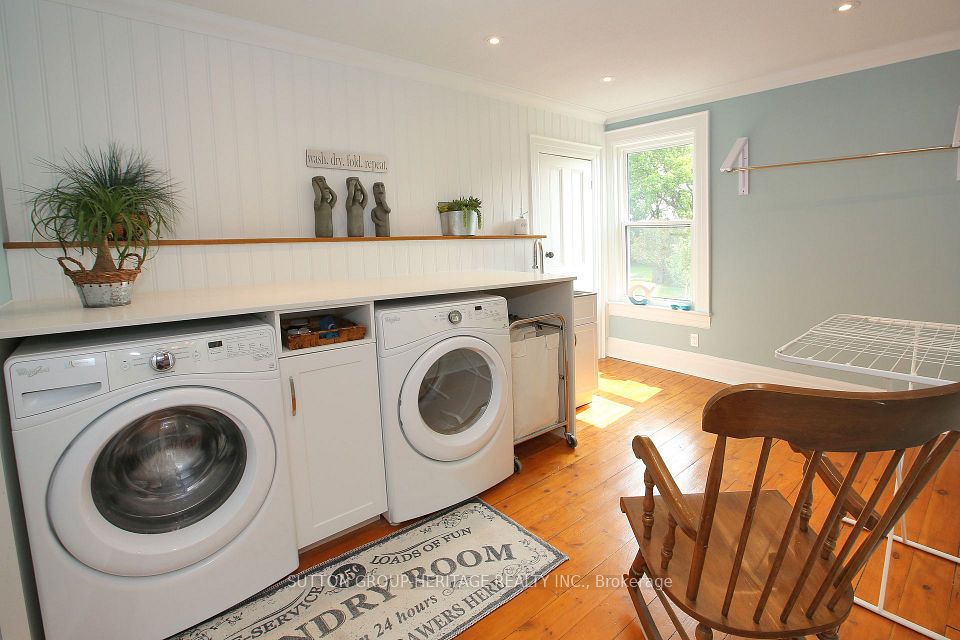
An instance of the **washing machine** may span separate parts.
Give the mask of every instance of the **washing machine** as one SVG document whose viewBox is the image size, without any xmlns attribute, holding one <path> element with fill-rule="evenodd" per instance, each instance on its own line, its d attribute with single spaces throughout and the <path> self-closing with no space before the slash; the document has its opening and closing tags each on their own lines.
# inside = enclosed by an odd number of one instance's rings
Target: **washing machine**
<svg viewBox="0 0 960 640">
<path fill-rule="evenodd" d="M 485 490 L 510 476 L 513 471 L 513 444 L 511 358 L 507 305 L 503 297 L 476 294 L 378 305 L 375 311 L 377 338 L 388 509 L 385 516 L 392 523 L 406 521 L 458 503 Z"/>
<path fill-rule="evenodd" d="M 26 340 L 6 361 L 5 370 L 15 452 L 46 640 L 159 640 L 191 626 L 238 603 L 296 569 L 298 561 L 282 424 L 281 393 L 273 327 L 250 318 L 164 325 Z"/>
</svg>

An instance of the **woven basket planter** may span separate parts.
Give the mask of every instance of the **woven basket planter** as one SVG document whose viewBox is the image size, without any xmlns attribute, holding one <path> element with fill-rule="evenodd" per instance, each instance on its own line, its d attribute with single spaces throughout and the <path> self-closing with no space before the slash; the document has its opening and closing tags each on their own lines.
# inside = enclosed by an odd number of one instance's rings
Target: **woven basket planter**
<svg viewBox="0 0 960 640">
<path fill-rule="evenodd" d="M 121 306 L 129 304 L 132 298 L 132 285 L 141 272 L 142 258 L 137 254 L 127 254 L 116 270 L 88 269 L 76 259 L 69 257 L 59 257 L 57 260 L 64 272 L 76 286 L 84 307 L 98 307 Z M 133 268 L 124 268 L 124 264 L 131 257 L 137 262 Z M 74 265 L 74 269 L 67 265 Z"/>
</svg>

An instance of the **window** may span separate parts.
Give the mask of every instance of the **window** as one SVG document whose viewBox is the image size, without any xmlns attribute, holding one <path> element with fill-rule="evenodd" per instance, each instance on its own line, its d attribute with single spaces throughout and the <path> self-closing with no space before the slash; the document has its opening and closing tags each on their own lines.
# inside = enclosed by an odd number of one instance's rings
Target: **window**
<svg viewBox="0 0 960 640">
<path fill-rule="evenodd" d="M 693 210 L 693 148 L 691 143 L 630 152 L 626 156 L 626 182 L 627 192 L 626 223 L 626 294 L 634 299 L 663 305 L 684 304 L 692 300 L 691 261 Z"/>
<path fill-rule="evenodd" d="M 709 261 L 707 111 L 691 115 L 608 132 L 608 165 L 614 210 L 608 266 L 611 284 L 609 298 L 611 314 L 698 326 L 709 326 Z"/>
</svg>

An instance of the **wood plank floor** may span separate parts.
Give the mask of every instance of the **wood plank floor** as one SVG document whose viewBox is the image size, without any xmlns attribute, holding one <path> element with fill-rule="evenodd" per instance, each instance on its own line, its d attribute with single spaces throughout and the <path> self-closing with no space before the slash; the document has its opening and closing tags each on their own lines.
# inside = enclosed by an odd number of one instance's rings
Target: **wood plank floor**
<svg viewBox="0 0 960 640">
<path fill-rule="evenodd" d="M 571 559 L 559 567 L 545 583 L 538 583 L 463 633 L 460 638 L 489 640 L 549 638 L 605 640 L 644 639 L 628 594 L 623 588 L 603 586 L 604 578 L 617 579 L 629 566 L 637 547 L 624 516 L 619 512 L 618 497 L 643 494 L 642 465 L 634 458 L 629 444 L 633 436 L 642 433 L 652 436 L 683 491 L 702 491 L 714 437 L 699 430 L 700 414 L 707 399 L 724 386 L 719 383 L 612 359 L 601 361 L 600 389 L 591 405 L 578 413 L 578 449 L 570 450 L 559 436 L 547 435 L 517 446 L 524 470 L 481 495 L 484 500 L 567 553 Z M 960 640 L 960 575 L 953 564 L 896 544 L 887 589 L 887 608 Z M 957 450 L 907 516 L 908 536 L 956 555 L 960 547 L 960 509 L 952 503 L 953 494 L 960 493 Z M 864 640 L 906 640 L 924 637 L 856 606 L 850 619 L 841 630 L 841 638 Z M 778 442 L 769 463 L 765 485 L 793 498 L 801 480 L 802 458 Z M 301 570 L 392 532 L 394 528 L 382 520 L 301 556 Z M 730 446 L 723 487 L 730 489 L 749 488 L 760 442 L 743 441 Z M 860 576 L 857 594 L 875 601 L 879 588 L 882 558 L 879 553 Z M 660 605 L 653 605 L 664 638 L 677 639 Z M 877 460 L 864 465 L 862 486 L 877 478 L 881 470 Z M 814 524 L 824 515 L 822 484 L 816 492 Z M 684 624 L 692 638 L 694 625 L 687 618 Z"/>
</svg>

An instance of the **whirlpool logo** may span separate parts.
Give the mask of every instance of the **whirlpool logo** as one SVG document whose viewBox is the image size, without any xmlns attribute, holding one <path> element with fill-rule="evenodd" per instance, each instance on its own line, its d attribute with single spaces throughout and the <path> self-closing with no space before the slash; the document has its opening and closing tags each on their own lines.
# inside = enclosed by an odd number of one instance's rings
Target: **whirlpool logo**
<svg viewBox="0 0 960 640">
<path fill-rule="evenodd" d="M 26 377 L 30 378 L 34 377 L 39 374 L 47 373 L 51 370 L 46 366 L 41 365 L 31 368 L 22 367 L 17 369 L 16 370 L 17 375 L 21 377 Z"/>
</svg>

